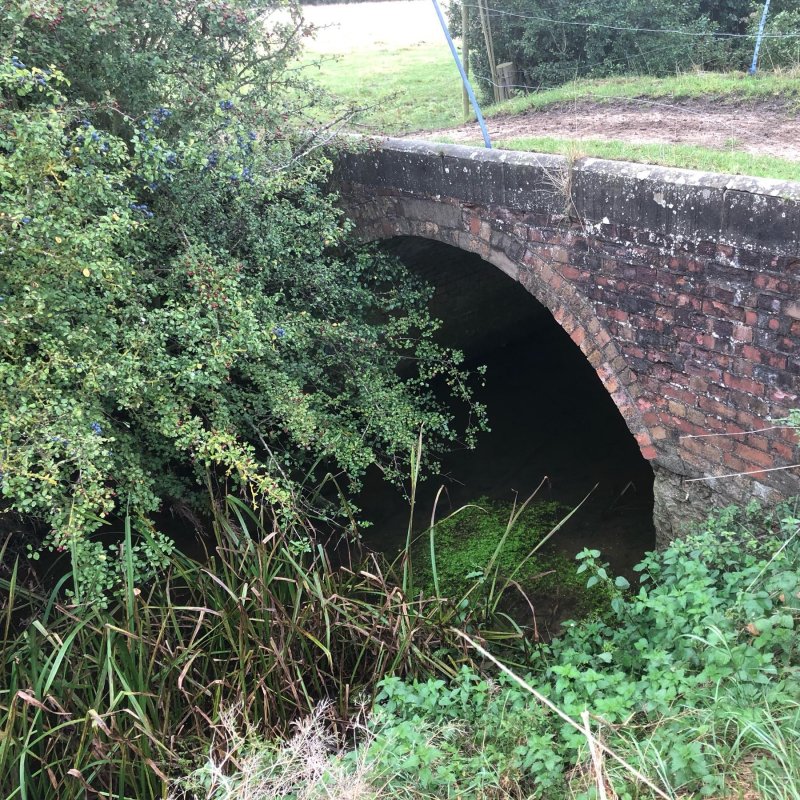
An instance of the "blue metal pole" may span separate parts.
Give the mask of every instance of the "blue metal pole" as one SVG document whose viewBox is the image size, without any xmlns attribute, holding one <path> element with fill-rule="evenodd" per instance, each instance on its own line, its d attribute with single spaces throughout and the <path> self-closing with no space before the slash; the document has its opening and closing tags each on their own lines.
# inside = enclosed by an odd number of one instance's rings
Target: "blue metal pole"
<svg viewBox="0 0 800 800">
<path fill-rule="evenodd" d="M 766 0 L 759 26 L 752 62 L 748 71 L 749 75 L 754 76 L 757 70 L 758 58 L 761 43 L 763 36 L 766 21 L 770 4 L 770 0 Z"/>
<path fill-rule="evenodd" d="M 439 5 L 438 0 L 432 0 L 435 9 L 445 35 L 452 54 L 457 66 L 471 103 L 476 115 L 483 137 L 485 145 L 488 149 L 492 147 L 488 131 L 482 114 L 470 82 L 466 74 L 456 48 L 454 44 Z M 463 35 L 467 36 L 467 31 L 463 31 Z"/>
</svg>

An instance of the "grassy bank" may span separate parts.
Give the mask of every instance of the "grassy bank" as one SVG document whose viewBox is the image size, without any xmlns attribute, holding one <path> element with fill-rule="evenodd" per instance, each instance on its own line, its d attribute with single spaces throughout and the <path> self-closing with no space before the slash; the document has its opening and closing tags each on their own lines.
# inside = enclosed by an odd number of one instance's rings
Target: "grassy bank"
<svg viewBox="0 0 800 800">
<path fill-rule="evenodd" d="M 503 572 L 484 565 L 461 599 L 426 598 L 398 572 L 374 558 L 337 569 L 305 545 L 299 531 L 267 530 L 242 504 L 232 503 L 230 519 L 218 518 L 220 546 L 209 567 L 177 555 L 164 579 L 149 586 L 125 585 L 118 601 L 107 608 L 69 605 L 56 590 L 50 597 L 28 590 L 16 575 L 0 581 L 6 599 L 0 619 L 0 799 L 7 800 L 79 800 L 87 791 L 124 800 L 171 797 L 192 800 L 376 800 L 382 798 L 487 800 L 593 798 L 601 779 L 613 798 L 757 797 L 772 800 L 800 799 L 800 639 L 800 523 L 796 507 L 731 509 L 715 514 L 695 535 L 641 561 L 639 588 L 611 575 L 599 552 L 586 549 L 578 557 L 577 578 L 606 598 L 586 620 L 565 624 L 563 634 L 547 644 L 537 643 L 497 606 L 502 592 L 518 590 Z M 511 656 L 515 678 L 458 632 L 465 630 L 476 643 Z M 502 551 L 493 551 L 490 564 L 502 565 Z M 598 742 L 604 747 L 602 758 L 589 745 Z"/>
<path fill-rule="evenodd" d="M 366 129 L 391 135 L 453 127 L 463 123 L 461 80 L 451 57 L 444 43 L 383 50 L 354 50 L 340 55 L 318 56 L 303 68 L 337 97 L 365 109 L 356 120 Z M 608 102 L 641 98 L 675 101 L 703 98 L 731 104 L 750 101 L 773 101 L 791 110 L 800 110 L 800 73 L 795 69 L 773 72 L 762 71 L 754 78 L 743 72 L 689 72 L 663 78 L 644 76 L 624 76 L 599 80 L 575 80 L 558 87 L 534 91 L 481 109 L 485 116 L 490 118 L 583 101 Z"/>
<path fill-rule="evenodd" d="M 559 639 L 530 651 L 521 669 L 498 672 L 490 657 L 480 669 L 465 666 L 454 677 L 417 680 L 390 676 L 380 682 L 372 714 L 357 723 L 355 737 L 338 739 L 330 732 L 329 707 L 324 704 L 301 725 L 290 742 L 266 741 L 253 729 L 244 737 L 234 728 L 227 733 L 228 758 L 239 765 L 223 775 L 212 761 L 200 766 L 183 784 L 216 800 L 269 799 L 288 796 L 306 800 L 361 800 L 450 798 L 464 800 L 543 800 L 614 798 L 762 798 L 766 800 L 796 800 L 800 795 L 800 654 L 796 632 L 800 617 L 800 522 L 789 507 L 766 517 L 756 507 L 719 512 L 700 531 L 662 552 L 648 555 L 637 568 L 642 575 L 640 589 L 630 592 L 624 579 L 613 580 L 595 550 L 581 553 L 579 573 L 589 586 L 604 585 L 611 602 L 592 619 L 571 625 Z M 288 786 L 297 787 L 297 794 L 283 794 Z"/>
<path fill-rule="evenodd" d="M 637 162 L 720 173 L 739 174 L 800 182 L 800 162 L 752 154 L 734 150 L 717 150 L 691 145 L 635 143 L 612 140 L 608 141 L 596 139 L 573 139 L 549 137 L 530 137 L 496 141 L 495 146 L 506 149 L 545 153 L 561 154 L 573 159 L 587 157 Z M 476 140 L 475 145 L 481 144 Z"/>
<path fill-rule="evenodd" d="M 579 101 L 608 101 L 637 98 L 677 100 L 704 98 L 734 103 L 749 100 L 785 102 L 789 108 L 800 109 L 800 74 L 797 69 L 772 72 L 763 71 L 752 77 L 744 72 L 688 72 L 662 78 L 646 76 L 623 76 L 612 78 L 572 81 L 560 86 L 519 96 L 486 109 L 487 116 L 521 113 L 531 109 L 539 109 Z"/>
</svg>

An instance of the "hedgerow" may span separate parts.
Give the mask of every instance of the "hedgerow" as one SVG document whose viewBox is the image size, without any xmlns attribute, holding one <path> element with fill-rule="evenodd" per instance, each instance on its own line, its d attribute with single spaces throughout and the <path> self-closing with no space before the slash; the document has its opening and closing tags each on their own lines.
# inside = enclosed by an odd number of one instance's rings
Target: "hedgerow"
<svg viewBox="0 0 800 800">
<path fill-rule="evenodd" d="M 492 0 L 486 4 L 496 64 L 510 61 L 516 66 L 518 86 L 514 87 L 515 92 L 557 86 L 578 78 L 639 74 L 661 76 L 694 70 L 747 69 L 750 65 L 763 4 L 754 0 L 692 1 L 678 4 L 664 0 L 645 2 L 638 0 L 570 0 L 561 3 L 554 0 Z M 796 8 L 787 0 L 772 3 L 761 62 L 770 66 L 797 66 Z M 493 99 L 492 79 L 486 53 L 485 36 L 478 3 L 468 3 L 470 56 L 480 90 L 487 102 Z M 455 32 L 461 33 L 461 2 L 450 5 L 450 21 Z M 784 38 L 769 38 L 778 34 L 790 34 Z"/>
</svg>

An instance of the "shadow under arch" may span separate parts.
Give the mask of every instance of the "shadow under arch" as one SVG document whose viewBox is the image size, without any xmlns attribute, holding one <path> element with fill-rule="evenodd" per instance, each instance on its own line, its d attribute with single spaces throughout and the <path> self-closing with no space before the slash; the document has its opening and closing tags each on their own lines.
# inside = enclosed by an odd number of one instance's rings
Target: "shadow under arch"
<svg viewBox="0 0 800 800">
<path fill-rule="evenodd" d="M 627 364 L 608 331 L 595 314 L 588 299 L 582 296 L 564 273 L 569 268 L 564 257 L 564 246 L 553 247 L 548 256 L 548 247 L 526 248 L 517 237 L 508 236 L 501 225 L 475 217 L 467 229 L 455 230 L 431 222 L 441 215 L 442 199 L 402 199 L 402 214 L 396 207 L 397 199 L 389 196 L 379 196 L 373 199 L 383 210 L 358 219 L 357 231 L 362 241 L 380 243 L 400 237 L 411 237 L 435 241 L 476 255 L 519 284 L 548 310 L 589 362 L 611 398 L 646 460 L 654 463 L 658 456 L 651 434 L 637 406 L 637 400 L 642 394 L 636 377 Z M 529 230 L 527 236 L 536 236 L 536 230 Z"/>
<path fill-rule="evenodd" d="M 576 341 L 577 323 L 570 335 L 531 290 L 479 255 L 429 237 L 403 235 L 385 238 L 380 245 L 435 288 L 430 310 L 442 323 L 440 343 L 463 350 L 470 365 L 487 364 L 486 387 L 477 398 L 487 403 L 492 432 L 481 437 L 475 451 L 455 450 L 443 458 L 441 474 L 424 489 L 419 506 L 429 515 L 434 493 L 443 482 L 449 493 L 439 515 L 481 496 L 509 501 L 515 492 L 522 499 L 548 474 L 550 481 L 540 497 L 575 506 L 598 481 L 602 486 L 564 532 L 563 550 L 572 556 L 586 546 L 600 547 L 618 570 L 628 571 L 652 545 L 652 472 L 618 407 L 618 402 Z M 373 475 L 361 505 L 374 523 L 378 549 L 401 545 L 405 535 L 408 507 Z"/>
</svg>

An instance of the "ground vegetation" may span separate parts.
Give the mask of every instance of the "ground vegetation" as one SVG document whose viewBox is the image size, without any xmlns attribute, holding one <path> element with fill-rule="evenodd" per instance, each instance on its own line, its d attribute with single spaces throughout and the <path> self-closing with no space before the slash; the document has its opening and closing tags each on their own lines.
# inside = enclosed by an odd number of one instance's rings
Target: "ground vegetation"
<svg viewBox="0 0 800 800">
<path fill-rule="evenodd" d="M 297 8 L 253 0 L 187 3 L 13 4 L 0 21 L 0 250 L 0 491 L 0 799 L 5 800 L 151 799 L 262 800 L 409 798 L 712 797 L 753 791 L 770 800 L 799 797 L 797 642 L 800 541 L 797 507 L 731 509 L 639 565 L 637 586 L 613 574 L 595 549 L 580 552 L 572 584 L 584 581 L 594 600 L 558 637 L 539 637 L 529 598 L 544 565 L 532 570 L 540 543 L 559 534 L 557 509 L 523 504 L 422 524 L 415 494 L 426 464 L 456 436 L 467 439 L 484 423 L 458 354 L 437 345 L 425 286 L 380 253 L 354 245 L 326 183 L 330 168 L 318 122 L 322 94 L 291 68 L 306 26 Z M 328 549 L 319 534 L 337 513 L 358 522 L 347 494 L 370 463 L 400 482 L 411 459 L 407 545 L 394 563 L 356 546 Z M 206 552 L 192 558 L 173 547 L 154 517 L 166 505 L 207 529 Z M 59 557 L 51 570 L 37 569 L 37 524 Z M 466 431 L 453 421 L 474 411 Z"/>
<path fill-rule="evenodd" d="M 263 737 L 228 732 L 226 741 L 247 768 L 223 774 L 220 760 L 210 759 L 180 785 L 204 788 L 216 800 L 283 797 L 423 798 L 700 797 L 747 796 L 766 798 L 797 798 L 800 776 L 797 624 L 800 613 L 800 531 L 795 507 L 786 506 L 766 514 L 754 505 L 746 509 L 730 508 L 714 515 L 694 533 L 661 552 L 649 554 L 636 568 L 641 577 L 637 588 L 610 574 L 597 551 L 586 550 L 578 557 L 578 573 L 590 586 L 605 585 L 609 601 L 590 618 L 568 624 L 560 637 L 529 651 L 515 671 L 498 672 L 465 664 L 455 676 L 387 677 L 378 683 L 373 715 L 356 723 L 357 746 L 331 738 L 322 706 L 288 742 L 265 742 Z M 277 787 L 296 786 L 297 796 Z"/>
</svg>

